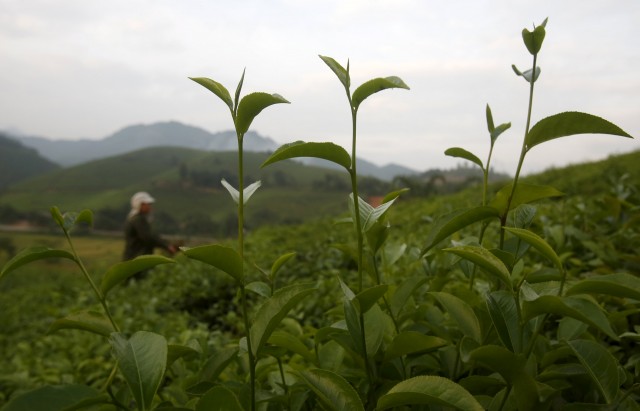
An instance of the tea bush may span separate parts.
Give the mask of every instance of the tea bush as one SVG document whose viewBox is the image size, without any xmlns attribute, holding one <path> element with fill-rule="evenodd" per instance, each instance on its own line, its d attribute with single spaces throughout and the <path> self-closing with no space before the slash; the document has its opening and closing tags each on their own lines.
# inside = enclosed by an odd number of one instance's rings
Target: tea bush
<svg viewBox="0 0 640 411">
<path fill-rule="evenodd" d="M 377 208 L 360 199 L 356 166 L 358 110 L 367 99 L 382 90 L 410 88 L 397 76 L 373 78 L 352 90 L 349 62 L 345 67 L 331 57 L 319 56 L 343 86 L 352 118 L 352 146 L 350 152 L 330 142 L 299 142 L 283 145 L 262 166 L 297 157 L 317 157 L 334 162 L 346 172 L 352 184 L 346 214 L 336 222 L 245 232 L 245 205 L 262 183 L 244 181 L 243 138 L 255 117 L 271 105 L 289 102 L 277 94 L 253 93 L 241 97 L 244 72 L 233 96 L 222 84 L 207 78 L 191 78 L 219 98 L 229 109 L 238 139 L 238 182 L 221 181 L 237 206 L 237 241 L 186 248 L 180 257 L 145 256 L 110 267 L 101 277 L 92 278 L 75 249 L 71 234 L 77 226 L 93 222 L 92 212 L 64 213 L 52 207 L 52 216 L 68 241 L 68 248 L 33 247 L 23 251 L 4 266 L 0 278 L 32 261 L 55 258 L 72 261 L 87 281 L 90 292 L 50 302 L 70 305 L 72 309 L 59 311 L 49 329 L 61 336 L 59 350 L 73 354 L 77 343 L 86 345 L 94 359 L 74 356 L 57 364 L 61 370 L 39 388 L 20 393 L 21 361 L 2 384 L 10 392 L 3 410 L 46 409 L 163 410 L 344 410 L 402 409 L 431 410 L 637 410 L 640 397 L 640 355 L 634 350 L 640 337 L 640 280 L 637 276 L 639 197 L 632 180 L 614 173 L 607 191 L 594 196 L 565 196 L 555 187 L 532 184 L 519 176 L 528 151 L 560 137 L 598 133 L 630 138 L 624 130 L 590 113 L 563 112 L 532 123 L 533 89 L 541 71 L 537 63 L 546 33 L 546 22 L 522 33 L 523 42 L 533 61 L 530 70 L 512 69 L 527 82 L 530 97 L 521 151 L 513 182 L 495 188 L 489 180 L 493 149 L 500 135 L 510 130 L 510 123 L 495 124 L 490 106 L 486 108 L 489 154 L 485 160 L 461 147 L 451 147 L 444 154 L 467 160 L 482 170 L 485 179 L 477 190 L 426 203 L 409 199 L 402 205 L 403 189 L 389 193 Z M 149 278 L 119 287 L 141 269 L 155 270 Z M 11 313 L 19 318 L 24 313 L 16 307 Z"/>
</svg>

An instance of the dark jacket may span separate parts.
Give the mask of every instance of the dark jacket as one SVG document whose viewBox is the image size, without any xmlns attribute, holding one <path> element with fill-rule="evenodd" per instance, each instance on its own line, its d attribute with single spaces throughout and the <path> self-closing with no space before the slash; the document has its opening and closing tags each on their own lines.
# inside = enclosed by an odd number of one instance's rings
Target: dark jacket
<svg viewBox="0 0 640 411">
<path fill-rule="evenodd" d="M 151 226 L 147 218 L 144 214 L 137 214 L 127 219 L 125 226 L 125 249 L 123 255 L 123 260 L 128 260 L 144 254 L 153 254 L 155 248 L 162 248 L 168 251 L 169 243 L 151 230 Z"/>
</svg>

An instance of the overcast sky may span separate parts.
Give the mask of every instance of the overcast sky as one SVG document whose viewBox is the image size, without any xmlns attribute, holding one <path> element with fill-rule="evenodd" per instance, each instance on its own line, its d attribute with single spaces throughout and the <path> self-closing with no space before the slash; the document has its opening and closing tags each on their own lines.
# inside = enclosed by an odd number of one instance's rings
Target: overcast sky
<svg viewBox="0 0 640 411">
<path fill-rule="evenodd" d="M 209 77 L 223 84 L 233 93 L 246 66 L 243 94 L 258 91 L 281 94 L 293 104 L 268 107 L 256 119 L 250 128 L 283 144 L 297 140 L 334 142 L 350 150 L 351 120 L 346 96 L 336 76 L 317 56 L 330 55 L 345 66 L 349 59 L 353 88 L 374 77 L 400 76 L 412 90 L 387 90 L 369 97 L 359 109 L 358 154 L 381 165 L 392 161 L 420 170 L 455 167 L 460 161 L 443 155 L 446 148 L 460 145 L 485 160 L 489 144 L 484 107 L 489 103 L 496 123 L 511 122 L 513 127 L 498 140 L 493 164 L 499 171 L 514 172 L 523 136 L 529 85 L 511 71 L 511 63 L 525 71 L 533 63 L 521 39 L 521 31 L 549 18 L 546 38 L 537 64 L 543 69 L 534 95 L 533 122 L 561 111 L 581 111 L 605 117 L 635 137 L 640 137 L 640 0 L 541 0 L 528 2 L 509 0 L 262 0 L 191 1 L 187 0 L 0 0 L 0 128 L 55 139 L 101 139 L 129 125 L 174 120 L 215 132 L 233 128 L 227 107 L 208 91 L 187 78 L 191 76 Z M 640 149 L 639 141 L 611 136 L 575 136 L 541 145 L 528 153 L 524 173 Z"/>
</svg>

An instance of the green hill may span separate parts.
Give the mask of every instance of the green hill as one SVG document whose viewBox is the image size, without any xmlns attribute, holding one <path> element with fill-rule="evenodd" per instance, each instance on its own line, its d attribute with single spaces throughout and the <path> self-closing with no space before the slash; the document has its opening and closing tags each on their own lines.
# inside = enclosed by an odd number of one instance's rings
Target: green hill
<svg viewBox="0 0 640 411">
<path fill-rule="evenodd" d="M 161 230 L 168 232 L 214 233 L 224 235 L 235 228 L 235 205 L 220 182 L 223 178 L 237 188 L 237 152 L 210 152 L 174 147 L 158 147 L 144 149 L 59 170 L 24 181 L 9 188 L 0 199 L 0 206 L 9 207 L 26 212 L 47 212 L 53 204 L 64 210 L 92 209 L 96 214 L 96 228 L 118 229 L 126 215 L 130 196 L 137 191 L 149 191 L 156 199 L 156 220 Z M 245 185 L 260 180 L 262 185 L 248 204 L 246 213 L 248 227 L 269 223 L 278 224 L 297 223 L 325 215 L 335 215 L 344 211 L 350 187 L 346 173 L 318 167 L 306 166 L 298 162 L 284 161 L 261 170 L 260 166 L 269 154 L 248 152 L 244 154 L 245 170 Z M 377 186 L 369 182 L 368 187 Z"/>
<path fill-rule="evenodd" d="M 34 176 L 56 169 L 58 165 L 40 156 L 35 149 L 29 148 L 5 135 L 0 133 L 0 191 L 11 185 L 28 178 Z"/>
</svg>

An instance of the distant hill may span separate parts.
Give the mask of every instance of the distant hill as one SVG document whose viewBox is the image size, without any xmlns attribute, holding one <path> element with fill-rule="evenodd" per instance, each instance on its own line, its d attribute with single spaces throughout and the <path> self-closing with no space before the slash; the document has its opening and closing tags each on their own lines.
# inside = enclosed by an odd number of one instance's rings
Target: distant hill
<svg viewBox="0 0 640 411">
<path fill-rule="evenodd" d="M 63 166 L 70 166 L 94 160 L 150 147 L 167 146 L 182 147 L 210 151 L 230 151 L 235 150 L 237 146 L 235 132 L 229 131 L 211 133 L 203 129 L 173 121 L 171 122 L 161 122 L 148 125 L 135 125 L 124 128 L 111 135 L 99 140 L 53 140 L 41 137 L 18 136 L 19 140 L 24 144 L 37 150 L 43 156 Z M 273 151 L 278 147 L 277 143 L 269 138 L 261 136 L 254 132 L 249 131 L 245 136 L 245 151 Z"/>
<path fill-rule="evenodd" d="M 137 191 L 148 191 L 157 199 L 156 216 L 162 230 L 168 232 L 204 232 L 226 235 L 237 226 L 235 205 L 220 182 L 223 178 L 237 188 L 237 152 L 212 152 L 176 147 L 152 147 L 52 171 L 11 186 L 0 196 L 0 205 L 24 212 L 47 214 L 50 207 L 56 204 L 62 211 L 88 209 L 98 212 L 96 226 L 106 229 L 119 229 L 127 213 L 130 196 Z M 262 169 L 260 167 L 269 154 L 248 152 L 244 154 L 245 170 L 245 185 L 261 180 L 262 186 L 253 196 L 246 209 L 247 227 L 255 227 L 266 223 L 277 224 L 297 223 L 325 215 L 338 215 L 345 212 L 350 185 L 347 172 L 305 165 L 292 161 L 283 161 Z M 386 189 L 378 184 L 368 185 L 370 189 L 363 188 L 363 197 L 372 189 Z M 383 192 L 372 192 L 377 196 Z"/>
<path fill-rule="evenodd" d="M 71 166 L 144 148 L 166 146 L 188 148 L 207 151 L 235 151 L 237 147 L 235 131 L 226 131 L 211 133 L 201 128 L 187 125 L 174 121 L 142 125 L 135 125 L 124 128 L 111 135 L 99 140 L 54 140 L 41 137 L 23 136 L 13 136 L 25 145 L 34 148 L 44 157 L 63 166 Z M 390 182 L 397 175 L 415 174 L 414 170 L 396 165 L 388 165 L 381 167 L 365 160 L 358 159 L 359 175 L 366 175 Z M 244 143 L 244 150 L 250 152 L 273 152 L 280 146 L 272 139 L 261 135 L 250 130 L 245 136 Z M 333 168 L 333 163 L 311 160 L 305 163 L 321 167 Z"/>
<path fill-rule="evenodd" d="M 51 161 L 40 156 L 36 150 L 25 146 L 19 142 L 1 133 L 0 134 L 0 191 L 11 185 L 33 176 L 41 174 L 58 168 L 59 166 Z"/>
</svg>

